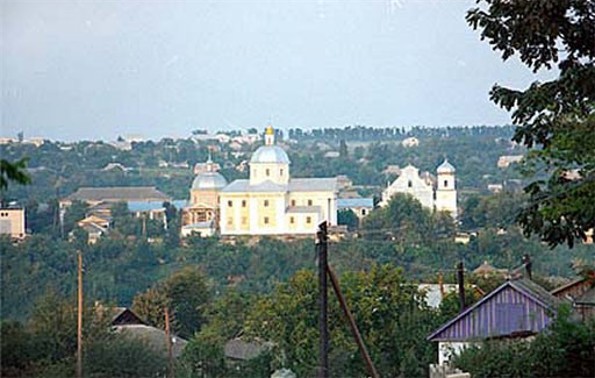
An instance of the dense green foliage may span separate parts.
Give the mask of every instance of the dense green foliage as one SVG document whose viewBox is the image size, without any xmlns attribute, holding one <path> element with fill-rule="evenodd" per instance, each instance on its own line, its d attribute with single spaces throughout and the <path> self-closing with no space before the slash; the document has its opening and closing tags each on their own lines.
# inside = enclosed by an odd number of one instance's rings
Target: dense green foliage
<svg viewBox="0 0 595 378">
<path fill-rule="evenodd" d="M 27 163 L 27 159 L 23 158 L 15 162 L 10 162 L 4 159 L 0 159 L 0 190 L 4 190 L 8 187 L 8 183 L 11 181 L 18 184 L 28 184 L 31 180 L 25 171 Z"/>
<path fill-rule="evenodd" d="M 217 291 L 222 292 L 230 285 L 245 293 L 269 293 L 278 282 L 283 282 L 299 270 L 312 267 L 314 259 L 314 242 L 308 239 L 286 242 L 274 239 L 264 238 L 257 242 L 241 238 L 235 243 L 222 243 L 216 238 L 190 237 L 179 246 L 166 235 L 163 240 L 149 243 L 138 234 L 129 235 L 114 232 L 92 245 L 79 245 L 46 235 L 34 235 L 15 245 L 7 239 L 0 239 L 2 254 L 1 290 L 2 318 L 25 320 L 30 313 L 34 300 L 42 296 L 47 287 L 68 296 L 75 292 L 76 248 L 83 249 L 85 267 L 85 293 L 92 300 L 99 300 L 130 306 L 138 293 L 144 292 L 169 276 L 187 266 L 197 266 L 209 284 Z M 331 261 L 340 272 L 355 271 L 368 268 L 375 263 L 388 263 L 403 267 L 407 272 L 409 278 L 434 280 L 439 270 L 449 274 L 461 258 L 470 270 L 486 260 L 498 267 L 513 268 L 518 266 L 524 254 L 532 255 L 536 274 L 561 276 L 573 274 L 569 264 L 574 258 L 592 262 L 594 256 L 593 245 L 580 245 L 571 250 L 563 246 L 551 250 L 535 240 L 524 238 L 513 222 L 514 204 L 523 202 L 508 195 L 479 197 L 463 206 L 462 219 L 469 219 L 470 228 L 477 231 L 468 244 L 454 243 L 452 219 L 442 214 L 430 214 L 408 196 L 397 196 L 387 208 L 378 210 L 370 215 L 358 232 L 359 238 L 348 238 L 330 245 Z"/>
<path fill-rule="evenodd" d="M 556 66 L 559 71 L 558 78 L 545 82 L 534 82 L 524 91 L 495 85 L 490 92 L 491 99 L 502 108 L 512 112 L 512 119 L 516 127 L 514 140 L 534 149 L 531 154 L 532 174 L 539 172 L 546 175 L 548 179 L 532 176 L 533 182 L 525 189 L 530 197 L 529 203 L 518 218 L 527 235 L 538 234 L 552 246 L 564 243 L 572 246 L 576 239 L 584 239 L 586 231 L 595 227 L 595 150 L 592 145 L 595 134 L 595 45 L 592 40 L 595 33 L 595 0 L 538 1 L 480 0 L 482 6 L 468 11 L 467 20 L 474 29 L 480 29 L 482 39 L 487 39 L 496 51 L 501 52 L 504 61 L 517 54 L 524 64 L 535 72 Z"/>
<path fill-rule="evenodd" d="M 0 322 L 1 342 L 1 376 L 6 377 L 75 377 L 76 331 L 77 317 L 75 300 L 65 299 L 54 292 L 50 291 L 38 301 L 29 320 L 25 324 L 14 321 L 4 321 Z M 122 337 L 111 331 L 109 325 L 110 317 L 95 308 L 87 306 L 83 313 L 84 362 L 83 367 L 86 376 L 99 378 L 108 377 L 147 377 L 162 373 L 165 365 L 164 359 L 138 340 Z"/>
<path fill-rule="evenodd" d="M 170 312 L 174 331 L 184 338 L 188 338 L 198 331 L 205 320 L 203 313 L 210 296 L 205 277 L 199 270 L 194 267 L 188 266 L 168 277 L 165 281 L 158 283 L 153 287 L 135 297 L 133 301 L 132 309 L 140 316 L 151 324 L 161 328 L 165 328 L 165 308 Z"/>
</svg>

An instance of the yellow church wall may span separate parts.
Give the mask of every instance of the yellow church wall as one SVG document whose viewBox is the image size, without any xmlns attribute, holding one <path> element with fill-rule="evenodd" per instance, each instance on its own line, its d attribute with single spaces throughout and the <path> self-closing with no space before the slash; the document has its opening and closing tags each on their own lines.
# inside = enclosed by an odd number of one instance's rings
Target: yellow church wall
<svg viewBox="0 0 595 378">
<path fill-rule="evenodd" d="M 250 228 L 250 214 L 249 197 L 242 197 L 237 199 L 238 205 L 236 211 L 237 222 L 238 224 L 237 229 L 243 232 L 248 232 Z"/>
<path fill-rule="evenodd" d="M 269 164 L 260 163 L 256 164 L 250 164 L 250 181 L 252 185 L 254 185 L 268 180 L 280 184 L 287 184 L 289 180 L 289 166 L 286 164 L 279 164 L 273 163 Z"/>
<path fill-rule="evenodd" d="M 336 197 L 334 192 L 290 192 L 288 200 L 288 206 L 292 207 L 297 206 L 316 206 L 320 207 L 322 214 L 321 213 L 322 218 L 331 220 L 334 224 L 336 216 L 327 214 L 329 203 L 329 199 L 331 199 L 331 212 L 336 206 Z"/>
<path fill-rule="evenodd" d="M 221 216 L 222 228 L 224 228 L 230 232 L 234 232 L 241 229 L 241 220 L 239 216 L 240 210 L 242 203 L 241 201 L 246 198 L 240 193 L 227 193 L 224 195 L 220 195 L 220 202 Z"/>
<path fill-rule="evenodd" d="M 263 197 L 261 198 L 257 198 L 258 204 L 258 215 L 257 224 L 259 229 L 273 229 L 278 226 L 277 215 L 277 202 L 280 200 L 278 199 L 267 197 Z"/>
<path fill-rule="evenodd" d="M 317 227 L 321 220 L 319 212 L 311 212 L 305 213 L 302 212 L 298 213 L 290 213 L 286 214 L 286 224 L 288 225 L 287 229 L 292 233 L 311 233 L 315 231 Z"/>
</svg>

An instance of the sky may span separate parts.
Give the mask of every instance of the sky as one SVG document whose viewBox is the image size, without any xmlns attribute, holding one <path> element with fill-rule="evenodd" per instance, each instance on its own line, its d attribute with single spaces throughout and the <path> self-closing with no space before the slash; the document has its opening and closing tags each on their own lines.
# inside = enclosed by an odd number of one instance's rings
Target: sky
<svg viewBox="0 0 595 378">
<path fill-rule="evenodd" d="M 54 140 L 115 140 L 118 136 L 137 135 L 147 138 L 188 137 L 194 129 L 221 130 L 263 128 L 270 123 L 282 129 L 362 125 L 380 127 L 501 125 L 510 123 L 510 115 L 489 101 L 488 91 L 496 83 L 522 89 L 537 78 L 516 59 L 505 62 L 463 20 L 468 9 L 475 6 L 475 1 L 426 0 L 200 1 L 101 1 L 5 0 L 0 2 L 1 136 L 14 138 L 21 130 L 26 137 L 42 137 Z"/>
</svg>

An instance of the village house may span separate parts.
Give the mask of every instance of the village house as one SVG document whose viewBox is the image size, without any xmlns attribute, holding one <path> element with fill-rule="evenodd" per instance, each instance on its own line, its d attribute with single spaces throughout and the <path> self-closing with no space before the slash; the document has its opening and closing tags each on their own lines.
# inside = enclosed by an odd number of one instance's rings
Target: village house
<svg viewBox="0 0 595 378">
<path fill-rule="evenodd" d="M 351 210 L 360 220 L 367 216 L 374 208 L 373 198 L 337 198 L 337 206 L 338 210 Z"/>
<path fill-rule="evenodd" d="M 497 163 L 497 167 L 502 169 L 507 168 L 512 164 L 515 163 L 519 163 L 525 157 L 522 155 L 502 155 L 504 156 L 500 156 Z"/>
<path fill-rule="evenodd" d="M 25 215 L 25 209 L 21 207 L 15 206 L 9 206 L 0 208 L 0 235 L 6 235 L 10 236 L 13 240 L 20 240 L 26 237 Z"/>
<path fill-rule="evenodd" d="M 454 354 L 458 354 L 465 348 L 485 339 L 525 339 L 541 332 L 553 321 L 561 301 L 546 290 L 530 280 L 522 278 L 517 280 L 509 280 L 452 319 L 428 336 L 426 340 L 438 343 L 438 361 L 440 365 L 445 364 Z"/>
</svg>

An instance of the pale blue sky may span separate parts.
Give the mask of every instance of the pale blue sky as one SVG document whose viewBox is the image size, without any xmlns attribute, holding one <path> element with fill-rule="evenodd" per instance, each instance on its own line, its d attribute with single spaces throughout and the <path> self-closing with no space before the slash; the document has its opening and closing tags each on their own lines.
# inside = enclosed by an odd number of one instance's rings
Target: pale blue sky
<svg viewBox="0 0 595 378">
<path fill-rule="evenodd" d="M 0 136 L 15 136 L 18 131 L 24 131 L 26 136 L 41 136 L 58 140 L 92 139 L 114 140 L 118 135 L 140 134 L 147 138 L 184 137 L 197 127 L 212 130 L 263 127 L 270 121 L 280 128 L 339 127 L 356 124 L 380 126 L 507 124 L 510 116 L 489 101 L 487 92 L 494 83 L 524 87 L 534 79 L 530 71 L 516 61 L 504 63 L 464 20 L 466 10 L 475 5 L 474 1 L 427 0 L 335 1 L 322 0 L 308 1 L 9 1 L 1 1 L 2 118 Z"/>
</svg>

